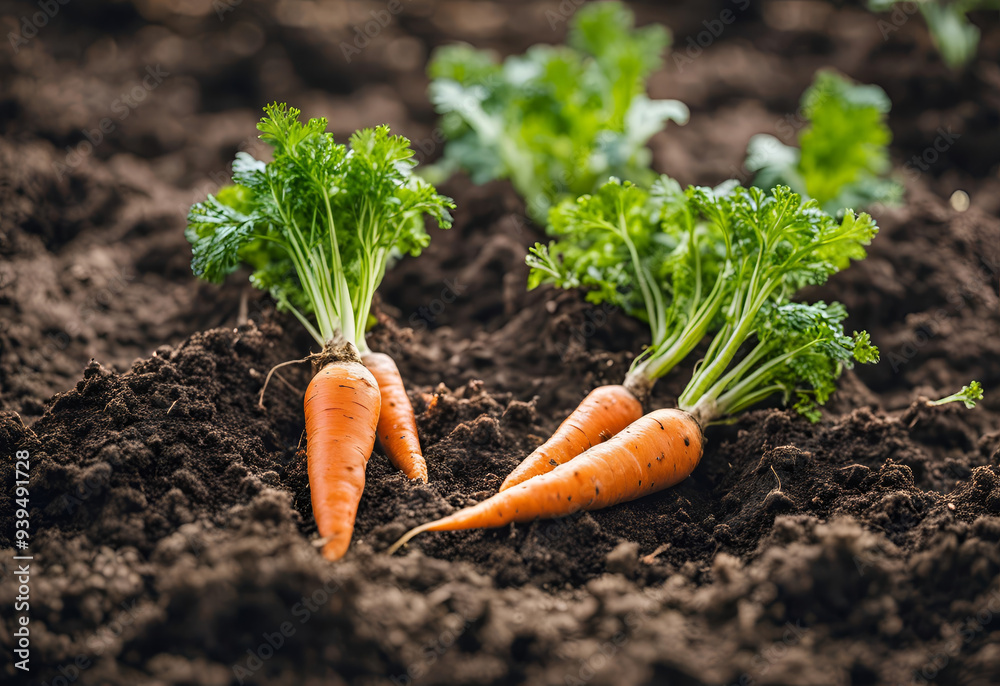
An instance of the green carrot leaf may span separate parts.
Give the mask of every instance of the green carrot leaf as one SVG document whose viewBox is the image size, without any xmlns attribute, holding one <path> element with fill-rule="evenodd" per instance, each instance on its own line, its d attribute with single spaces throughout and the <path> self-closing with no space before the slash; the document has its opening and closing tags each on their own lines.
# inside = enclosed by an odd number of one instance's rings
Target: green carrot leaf
<svg viewBox="0 0 1000 686">
<path fill-rule="evenodd" d="M 443 228 L 450 227 L 452 202 L 412 173 L 415 163 L 409 141 L 381 126 L 355 132 L 347 145 L 336 143 L 323 118 L 300 122 L 300 111 L 283 104 L 265 106 L 265 115 L 258 126 L 262 139 L 273 147 L 273 162 L 265 163 L 239 152 L 233 165 L 233 183 L 191 208 L 186 235 L 192 244 L 194 274 L 218 282 L 242 263 L 252 268 L 251 284 L 269 291 L 282 309 L 291 310 L 321 345 L 341 336 L 365 351 L 364 335 L 373 297 L 391 261 L 405 254 L 418 255 L 430 240 L 425 228 L 425 216 L 433 219 Z"/>
</svg>

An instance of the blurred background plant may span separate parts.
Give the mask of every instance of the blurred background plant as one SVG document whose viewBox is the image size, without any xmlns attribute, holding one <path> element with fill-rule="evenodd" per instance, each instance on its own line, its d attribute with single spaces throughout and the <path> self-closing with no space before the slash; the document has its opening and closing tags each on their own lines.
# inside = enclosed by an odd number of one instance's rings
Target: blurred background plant
<svg viewBox="0 0 1000 686">
<path fill-rule="evenodd" d="M 902 6 L 911 7 L 916 5 L 924 18 L 934 42 L 946 63 L 955 70 L 967 65 L 976 53 L 981 34 L 980 29 L 967 17 L 971 11 L 1000 10 L 1000 0 L 918 0 L 914 2 L 900 2 L 896 0 L 868 0 L 868 7 L 874 12 L 885 12 L 898 11 Z M 894 19 L 893 23 L 882 26 L 883 34 L 899 27 Z"/>
</svg>

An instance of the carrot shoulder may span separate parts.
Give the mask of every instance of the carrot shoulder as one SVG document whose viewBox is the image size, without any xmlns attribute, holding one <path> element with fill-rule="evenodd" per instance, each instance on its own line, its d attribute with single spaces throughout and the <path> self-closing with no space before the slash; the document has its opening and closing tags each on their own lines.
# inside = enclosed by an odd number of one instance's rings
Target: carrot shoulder
<svg viewBox="0 0 1000 686">
<path fill-rule="evenodd" d="M 518 465 L 505 480 L 498 490 L 503 491 L 536 476 L 550 472 L 558 466 L 571 460 L 590 448 L 607 440 L 640 418 L 643 413 L 641 404 L 634 394 L 622 385 L 606 385 L 594 389 L 559 427 L 549 440 L 535 450 Z"/>
<path fill-rule="evenodd" d="M 380 397 L 378 385 L 372 373 L 360 362 L 334 362 L 323 367 L 310 382 L 305 395 L 304 407 L 306 423 L 308 472 L 313 512 L 323 544 L 322 554 L 328 559 L 337 560 L 346 552 L 351 539 L 358 506 L 365 484 L 365 470 L 376 438 L 376 426 L 380 412 Z"/>
<path fill-rule="evenodd" d="M 427 482 L 427 468 L 419 442 L 414 411 L 411 403 L 406 393 L 401 376 L 395 363 L 391 357 L 383 353 L 367 353 L 362 357 L 362 361 L 375 377 L 381 394 L 381 411 L 378 421 L 377 430 L 379 441 L 393 465 L 411 479 Z"/>
<path fill-rule="evenodd" d="M 631 500 L 675 485 L 690 475 L 700 460 L 703 450 L 703 438 L 700 426 L 689 413 L 674 409 L 660 409 L 640 418 L 608 441 L 594 446 L 571 461 L 495 495 L 482 502 L 411 530 L 389 549 L 390 554 L 420 532 L 499 527 L 514 522 L 522 523 L 536 519 L 562 516 L 581 510 L 595 510 Z"/>
</svg>

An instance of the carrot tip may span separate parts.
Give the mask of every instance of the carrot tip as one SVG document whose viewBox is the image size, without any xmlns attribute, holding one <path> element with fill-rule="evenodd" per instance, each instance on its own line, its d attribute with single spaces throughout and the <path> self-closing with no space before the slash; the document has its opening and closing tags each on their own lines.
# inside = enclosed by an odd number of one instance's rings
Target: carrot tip
<svg viewBox="0 0 1000 686">
<path fill-rule="evenodd" d="M 332 537 L 323 537 L 312 541 L 312 545 L 318 549 L 323 558 L 329 561 L 336 561 L 343 557 L 347 551 L 347 546 L 342 542 L 338 542 L 336 538 Z"/>
<path fill-rule="evenodd" d="M 514 474 L 512 473 L 504 480 L 498 490 L 498 492 L 504 491 L 512 487 L 517 485 L 523 481 L 520 479 L 514 480 Z"/>
<path fill-rule="evenodd" d="M 388 555 L 392 555 L 417 535 L 426 531 L 428 531 L 435 522 L 431 522 L 419 526 L 412 529 L 405 534 L 388 548 L 386 552 Z"/>
</svg>

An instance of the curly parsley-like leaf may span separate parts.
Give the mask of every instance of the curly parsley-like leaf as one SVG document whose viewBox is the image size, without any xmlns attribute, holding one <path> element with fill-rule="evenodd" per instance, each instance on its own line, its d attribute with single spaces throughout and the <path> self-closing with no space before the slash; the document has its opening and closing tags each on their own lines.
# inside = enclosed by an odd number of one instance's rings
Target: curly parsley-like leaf
<svg viewBox="0 0 1000 686">
<path fill-rule="evenodd" d="M 662 66 L 662 55 L 669 43 L 669 32 L 657 25 L 635 28 L 633 14 L 618 2 L 601 2 L 584 5 L 573 17 L 567 46 L 535 45 L 522 55 L 510 56 L 501 65 L 494 54 L 462 45 L 441 47 L 435 51 L 427 72 L 431 75 L 430 97 L 441 117 L 447 141 L 439 168 L 449 172 L 461 168 L 478 184 L 500 178 L 510 179 L 527 204 L 530 215 L 542 224 L 549 210 L 563 199 L 595 191 L 610 175 L 648 185 L 653 179 L 646 142 L 670 120 L 685 123 L 689 112 L 683 104 L 672 100 L 650 100 L 645 94 L 645 83 L 651 73 Z"/>
<path fill-rule="evenodd" d="M 787 333 L 810 331 L 836 320 L 837 327 L 830 325 L 822 330 L 828 333 L 839 327 L 839 321 L 846 316 L 842 308 L 822 305 L 800 307 L 785 302 L 803 286 L 824 283 L 829 276 L 848 266 L 851 260 L 864 259 L 866 247 L 877 233 L 877 226 L 866 213 L 855 216 L 850 210 L 839 222 L 821 209 L 816 200 L 807 200 L 787 187 L 775 187 L 769 193 L 757 188 L 735 187 L 727 196 L 708 192 L 705 189 L 694 189 L 692 197 L 702 212 L 724 228 L 734 275 L 731 296 L 725 309 L 725 321 L 678 401 L 681 407 L 700 414 L 705 420 L 738 411 L 777 391 L 778 379 L 772 385 L 740 385 L 738 392 L 731 390 L 734 382 L 749 373 L 750 368 L 764 360 L 768 349 L 761 347 L 738 362 L 735 361 L 743 346 L 756 337 L 762 343 L 782 339 L 779 349 L 792 343 Z M 813 358 L 800 358 L 790 369 L 811 384 L 813 397 L 824 400 L 831 385 L 812 373 L 820 368 Z M 835 363 L 840 355 L 838 347 L 850 340 L 842 335 L 818 339 L 813 355 L 825 356 Z M 870 362 L 873 354 L 866 336 L 855 342 L 860 360 Z M 782 386 L 787 394 L 791 392 L 787 383 Z M 729 393 L 724 403 L 719 396 Z"/>
<path fill-rule="evenodd" d="M 759 134 L 750 140 L 745 167 L 757 173 L 753 184 L 766 189 L 783 183 L 804 196 L 816 199 L 826 212 L 834 214 L 845 208 L 863 208 L 877 203 L 892 204 L 901 197 L 902 187 L 886 176 L 891 168 L 887 146 L 892 138 L 886 120 L 891 105 L 888 97 L 879 86 L 857 84 L 831 70 L 820 70 L 810 88 L 802 95 L 801 112 L 807 123 L 799 133 L 798 148 L 785 145 L 771 135 Z"/>
<path fill-rule="evenodd" d="M 239 152 L 233 166 L 234 183 L 191 208 L 187 233 L 194 254 L 192 266 L 197 275 L 217 282 L 243 262 L 252 268 L 251 284 L 270 291 L 282 308 L 291 310 L 321 345 L 341 336 L 364 352 L 364 333 L 372 299 L 391 259 L 402 254 L 417 255 L 429 242 L 423 219 L 431 216 L 442 228 L 450 227 L 452 202 L 423 180 L 412 175 L 413 152 L 406 137 L 393 136 L 385 125 L 356 132 L 347 145 L 336 143 L 323 118 L 300 122 L 300 111 L 280 103 L 265 107 L 265 116 L 258 125 L 262 139 L 273 147 L 273 162 L 265 163 Z"/>
<path fill-rule="evenodd" d="M 960 391 L 956 393 L 932 402 L 930 404 L 936 406 L 954 402 L 962 402 L 967 409 L 973 409 L 978 401 L 982 400 L 984 396 L 982 385 L 977 381 L 973 381 L 967 385 L 962 387 Z"/>
<path fill-rule="evenodd" d="M 818 407 L 824 404 L 836 390 L 836 381 L 844 369 L 851 368 L 855 362 L 873 363 L 878 361 L 878 350 L 871 343 L 867 332 L 847 336 L 843 331 L 842 323 L 848 314 L 841 304 L 817 302 L 813 304 L 784 302 L 762 308 L 755 324 L 756 343 L 735 366 L 708 391 L 690 410 L 705 418 L 724 417 L 741 411 L 779 392 L 787 401 L 795 396 L 794 409 L 812 421 L 820 419 Z"/>
</svg>

